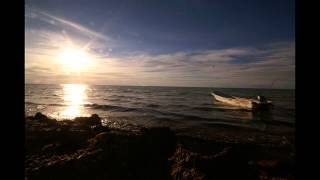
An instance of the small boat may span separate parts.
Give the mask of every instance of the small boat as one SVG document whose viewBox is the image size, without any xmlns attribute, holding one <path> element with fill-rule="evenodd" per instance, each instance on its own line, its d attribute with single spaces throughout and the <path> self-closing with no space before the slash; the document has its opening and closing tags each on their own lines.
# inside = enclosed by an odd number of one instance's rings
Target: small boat
<svg viewBox="0 0 320 180">
<path fill-rule="evenodd" d="M 240 107 L 246 109 L 253 110 L 264 109 L 268 109 L 272 107 L 272 101 L 267 100 L 262 96 L 257 96 L 257 99 L 252 99 L 244 98 L 233 96 L 227 95 L 223 93 L 215 91 L 211 93 L 213 97 L 214 101 L 222 102 L 222 103 L 234 106 Z"/>
</svg>

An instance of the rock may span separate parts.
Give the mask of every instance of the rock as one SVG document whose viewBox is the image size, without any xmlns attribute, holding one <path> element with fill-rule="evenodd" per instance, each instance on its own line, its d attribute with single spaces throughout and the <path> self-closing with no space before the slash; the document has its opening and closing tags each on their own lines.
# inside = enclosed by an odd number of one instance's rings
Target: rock
<svg viewBox="0 0 320 180">
<path fill-rule="evenodd" d="M 44 146 L 43 145 L 42 151 L 45 151 L 52 150 L 57 146 L 54 144 L 49 144 Z"/>
<path fill-rule="evenodd" d="M 28 116 L 24 119 L 29 120 L 33 120 L 34 118 L 34 116 Z"/>
<path fill-rule="evenodd" d="M 255 165 L 255 161 L 251 160 L 249 162 L 248 160 L 248 165 L 252 166 Z"/>
<path fill-rule="evenodd" d="M 192 152 L 188 150 L 183 148 L 182 145 L 178 144 L 175 154 L 169 159 L 172 163 L 174 165 L 172 165 L 170 174 L 173 179 L 200 179 L 198 180 L 206 179 L 205 176 L 206 178 L 205 172 L 204 174 L 203 169 L 199 168 L 197 164 L 202 160 L 202 158 L 200 154 Z"/>
<path fill-rule="evenodd" d="M 225 148 L 220 152 L 219 152 L 213 156 L 215 157 L 213 158 L 220 159 L 224 159 L 229 158 L 231 151 L 231 147 L 227 147 Z"/>
<path fill-rule="evenodd" d="M 91 117 L 92 121 L 95 121 L 96 123 L 100 123 L 101 121 L 100 117 L 96 114 L 92 114 Z"/>
<path fill-rule="evenodd" d="M 251 144 L 230 144 L 234 142 L 227 142 L 203 140 L 184 136 L 176 136 L 174 131 L 169 128 L 160 127 L 152 128 L 142 128 L 141 131 L 133 131 L 109 128 L 101 125 L 101 120 L 99 116 L 95 114 L 89 117 L 81 117 L 77 118 L 73 121 L 58 121 L 51 119 L 38 112 L 31 120 L 26 122 L 26 146 L 26 178 L 31 179 L 73 179 L 258 179 L 259 177 L 270 179 L 291 177 L 294 170 L 293 162 L 281 160 L 273 160 L 275 156 L 265 156 L 265 151 L 269 152 L 268 149 L 261 149 Z M 257 153 L 264 152 L 262 157 Z M 266 147 L 272 150 L 274 147 Z M 42 120 L 38 122 L 33 119 Z M 272 160 L 261 160 L 261 158 L 266 159 Z M 56 123 L 51 125 L 51 121 Z"/>
<path fill-rule="evenodd" d="M 282 141 L 281 142 L 283 145 L 290 144 L 289 140 L 284 136 L 282 136 Z"/>
<path fill-rule="evenodd" d="M 59 150 L 60 146 L 61 148 L 61 144 L 59 143 L 53 143 L 45 145 L 41 148 L 41 154 L 49 154 L 54 153 L 52 154 L 57 153 L 59 152 Z"/>
<path fill-rule="evenodd" d="M 261 167 L 266 168 L 275 168 L 278 164 L 279 166 L 279 160 L 260 160 L 258 162 L 257 160 L 257 164 Z"/>
<path fill-rule="evenodd" d="M 206 179 L 206 178 L 205 174 L 200 172 L 193 168 L 189 171 L 185 171 L 183 174 L 183 179 L 189 179 L 198 180 L 202 180 Z"/>
<path fill-rule="evenodd" d="M 99 144 L 97 143 L 101 143 L 105 144 L 107 142 L 108 134 L 107 132 L 103 132 L 96 135 L 96 136 L 88 140 L 89 143 L 91 147 L 95 147 Z"/>
<path fill-rule="evenodd" d="M 80 124 L 80 125 L 95 126 L 100 126 L 102 125 L 101 120 L 101 119 L 97 114 L 93 114 L 93 115 L 90 116 L 92 117 L 77 117 L 73 120 L 76 122 Z"/>
<path fill-rule="evenodd" d="M 171 172 L 171 176 L 175 179 L 236 179 L 239 177 L 244 177 L 245 180 L 247 176 L 245 169 L 247 161 L 242 164 L 234 156 L 234 152 L 233 148 L 228 146 L 221 149 L 208 154 L 205 154 L 198 152 L 191 151 L 190 149 L 186 149 L 182 145 L 178 145 L 175 154 L 168 160 L 172 163 Z"/>
<path fill-rule="evenodd" d="M 44 116 L 41 112 L 37 112 L 34 117 L 35 120 L 48 120 L 49 119 L 45 114 Z"/>
<path fill-rule="evenodd" d="M 155 154 L 159 153 L 163 153 L 167 156 L 171 156 L 174 153 L 176 145 L 176 138 L 175 134 L 170 128 L 164 127 L 157 127 L 155 128 L 143 129 L 143 136 L 147 144 L 148 148 L 153 149 L 150 151 L 155 153 Z"/>
</svg>

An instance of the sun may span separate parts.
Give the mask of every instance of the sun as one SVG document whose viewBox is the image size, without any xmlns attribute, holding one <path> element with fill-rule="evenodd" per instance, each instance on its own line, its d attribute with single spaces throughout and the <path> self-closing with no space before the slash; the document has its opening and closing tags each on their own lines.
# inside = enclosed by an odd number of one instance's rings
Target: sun
<svg viewBox="0 0 320 180">
<path fill-rule="evenodd" d="M 66 48 L 61 51 L 58 56 L 61 61 L 62 64 L 70 71 L 77 70 L 75 71 L 80 71 L 85 67 L 88 62 L 88 56 L 86 52 L 84 50 L 75 48 L 69 48 L 71 47 L 67 48 Z"/>
</svg>

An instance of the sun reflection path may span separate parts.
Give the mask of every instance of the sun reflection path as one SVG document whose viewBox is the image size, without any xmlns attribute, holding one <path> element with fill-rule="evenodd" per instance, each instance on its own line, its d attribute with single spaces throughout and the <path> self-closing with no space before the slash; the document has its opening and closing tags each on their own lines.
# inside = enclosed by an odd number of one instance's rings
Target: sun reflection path
<svg viewBox="0 0 320 180">
<path fill-rule="evenodd" d="M 65 110 L 61 112 L 60 116 L 63 118 L 70 119 L 72 119 L 76 117 L 83 116 L 83 106 L 86 102 L 87 96 L 86 92 L 87 88 L 87 85 L 81 84 L 64 84 L 63 87 L 64 96 L 63 97 L 65 106 L 66 104 L 67 106 Z"/>
</svg>

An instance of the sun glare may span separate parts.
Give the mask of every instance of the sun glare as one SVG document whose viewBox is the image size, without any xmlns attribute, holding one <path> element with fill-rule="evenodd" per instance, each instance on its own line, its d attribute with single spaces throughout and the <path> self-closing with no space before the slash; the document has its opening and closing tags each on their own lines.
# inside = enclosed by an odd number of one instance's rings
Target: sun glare
<svg viewBox="0 0 320 180">
<path fill-rule="evenodd" d="M 87 98 L 86 92 L 87 86 L 82 84 L 64 84 L 63 87 L 64 96 L 63 98 L 66 106 L 65 110 L 61 113 L 62 117 L 69 118 L 75 118 L 75 117 L 83 115 L 83 105 L 84 105 Z"/>
<path fill-rule="evenodd" d="M 87 64 L 88 58 L 86 52 L 80 49 L 72 48 L 66 48 L 59 54 L 59 58 L 64 66 L 70 71 L 74 71 L 73 70 L 77 71 L 81 71 L 82 68 Z"/>
</svg>

